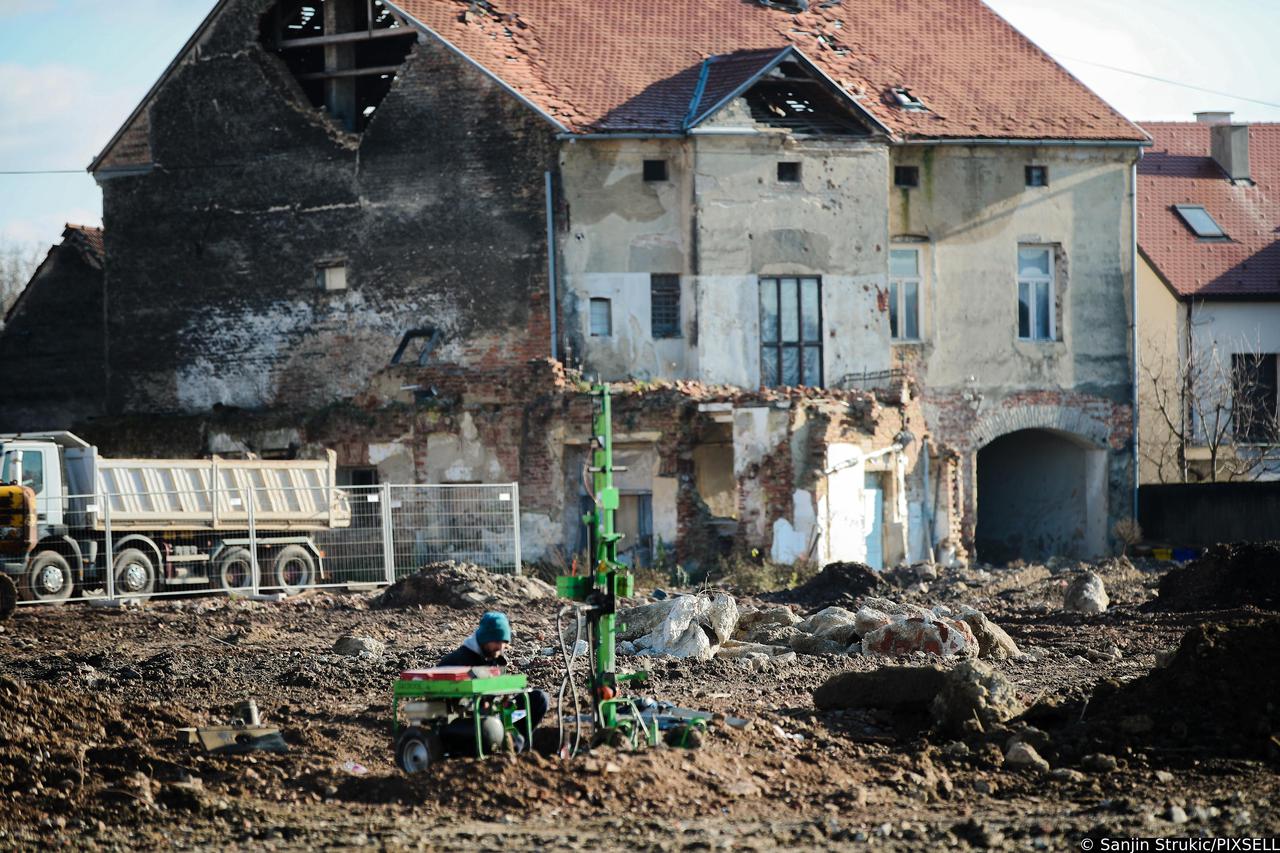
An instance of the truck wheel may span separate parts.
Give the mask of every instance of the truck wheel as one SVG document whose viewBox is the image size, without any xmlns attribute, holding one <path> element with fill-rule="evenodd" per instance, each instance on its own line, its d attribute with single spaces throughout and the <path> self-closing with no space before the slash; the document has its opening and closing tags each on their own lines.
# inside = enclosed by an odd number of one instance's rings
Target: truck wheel
<svg viewBox="0 0 1280 853">
<path fill-rule="evenodd" d="M 16 608 L 18 593 L 17 588 L 11 578 L 6 575 L 0 575 L 0 622 L 6 621 L 12 615 Z"/>
<path fill-rule="evenodd" d="M 38 553 L 30 560 L 24 580 L 24 592 L 29 599 L 47 603 L 58 603 L 66 601 L 71 596 L 74 584 L 71 568 L 66 558 L 57 552 L 45 550 Z"/>
<path fill-rule="evenodd" d="M 272 563 L 272 584 L 287 594 L 293 594 L 310 585 L 315 577 L 315 562 L 310 552 L 301 545 L 293 544 L 283 548 Z"/>
<path fill-rule="evenodd" d="M 222 589 L 228 591 L 242 591 L 251 589 L 253 580 L 251 555 L 248 549 L 241 547 L 227 549 L 224 555 L 219 558 L 217 579 Z"/>
<path fill-rule="evenodd" d="M 412 774 L 424 771 L 433 763 L 443 758 L 443 748 L 441 738 L 434 732 L 425 731 L 417 726 L 411 726 L 402 731 L 396 743 L 395 758 L 397 766 L 405 773 Z"/>
<path fill-rule="evenodd" d="M 121 552 L 114 560 L 115 594 L 145 599 L 150 597 L 155 591 L 157 582 L 156 571 L 149 556 L 140 549 L 130 548 Z"/>
</svg>

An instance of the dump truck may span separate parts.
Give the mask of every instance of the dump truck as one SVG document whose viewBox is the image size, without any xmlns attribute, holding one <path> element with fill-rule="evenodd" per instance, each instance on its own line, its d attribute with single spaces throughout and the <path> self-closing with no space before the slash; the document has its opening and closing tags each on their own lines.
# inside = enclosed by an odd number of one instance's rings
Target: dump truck
<svg viewBox="0 0 1280 853">
<path fill-rule="evenodd" d="M 349 497 L 336 485 L 336 455 L 330 450 L 322 460 L 114 459 L 100 456 L 96 448 L 68 431 L 0 434 L 0 482 L 7 493 L 0 517 L 0 571 L 15 581 L 23 600 L 63 602 L 78 592 L 106 594 L 109 573 L 115 595 L 145 598 L 160 592 L 201 588 L 247 591 L 253 588 L 253 558 L 256 553 L 260 588 L 290 593 L 324 579 L 324 555 L 313 538 L 317 531 L 351 525 Z"/>
</svg>

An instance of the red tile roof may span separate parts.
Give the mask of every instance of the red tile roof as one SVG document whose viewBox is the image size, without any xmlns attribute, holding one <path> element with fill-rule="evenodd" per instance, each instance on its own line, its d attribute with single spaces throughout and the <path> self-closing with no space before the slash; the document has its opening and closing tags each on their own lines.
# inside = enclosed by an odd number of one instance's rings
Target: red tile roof
<svg viewBox="0 0 1280 853">
<path fill-rule="evenodd" d="M 67 223 L 63 235 L 63 245 L 71 245 L 81 252 L 86 262 L 95 268 L 102 269 L 105 259 L 105 249 L 102 228 Z"/>
<path fill-rule="evenodd" d="M 394 6 L 459 49 L 571 132 L 680 131 L 705 58 L 754 51 L 769 53 L 793 45 L 888 128 L 902 137 L 1075 139 L 1145 141 L 1141 132 L 979 0 L 850 0 L 829 4 L 810 3 L 809 11 L 795 14 L 764 6 L 755 0 L 391 0 Z M 906 86 L 929 107 L 929 111 L 907 111 L 896 106 L 890 90 Z"/>
<path fill-rule="evenodd" d="M 1138 165 L 1139 244 L 1143 253 L 1179 295 L 1205 297 L 1280 296 L 1280 124 L 1256 124 L 1249 127 L 1249 151 L 1252 185 L 1233 183 L 1210 156 L 1210 125 L 1202 123 L 1142 123 L 1143 127 L 1155 142 Z M 1226 233 L 1230 241 L 1206 241 L 1196 237 L 1173 208 L 1178 204 L 1202 205 Z"/>
</svg>

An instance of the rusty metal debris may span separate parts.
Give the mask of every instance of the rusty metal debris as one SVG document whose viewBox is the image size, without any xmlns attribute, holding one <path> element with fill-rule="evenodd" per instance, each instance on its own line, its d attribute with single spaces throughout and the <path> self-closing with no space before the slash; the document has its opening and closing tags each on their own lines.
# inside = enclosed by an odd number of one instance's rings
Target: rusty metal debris
<svg viewBox="0 0 1280 853">
<path fill-rule="evenodd" d="M 262 724 L 255 700 L 248 700 L 237 707 L 238 717 L 230 721 L 228 725 L 220 726 L 179 728 L 178 733 L 180 743 L 190 746 L 201 746 L 206 752 L 229 754 L 236 754 L 257 751 L 284 753 L 288 748 L 278 727 Z"/>
</svg>

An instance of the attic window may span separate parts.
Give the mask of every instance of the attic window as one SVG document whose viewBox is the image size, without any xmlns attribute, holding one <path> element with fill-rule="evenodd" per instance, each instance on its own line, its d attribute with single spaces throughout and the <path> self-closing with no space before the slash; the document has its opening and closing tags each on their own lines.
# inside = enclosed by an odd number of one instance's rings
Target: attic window
<svg viewBox="0 0 1280 853">
<path fill-rule="evenodd" d="M 643 161 L 643 180 L 646 182 L 663 182 L 668 180 L 668 174 L 667 161 L 662 159 L 647 159 Z"/>
<path fill-rule="evenodd" d="M 904 110 L 921 111 L 927 111 L 928 109 L 921 100 L 908 89 L 903 87 L 891 89 L 891 92 L 897 105 Z"/>
<path fill-rule="evenodd" d="M 797 161 L 781 161 L 777 163 L 777 180 L 780 182 L 796 183 L 800 182 L 801 176 L 801 164 Z"/>
<path fill-rule="evenodd" d="M 894 167 L 894 185 L 897 187 L 913 188 L 919 186 L 919 167 L 915 166 L 903 166 L 899 165 Z"/>
<path fill-rule="evenodd" d="M 1174 208 L 1187 225 L 1197 237 L 1204 239 L 1226 239 L 1227 235 L 1202 205 L 1175 205 Z"/>
<path fill-rule="evenodd" d="M 439 342 L 440 330 L 430 327 L 411 329 L 404 334 L 390 362 L 391 366 L 402 364 L 406 353 L 412 354 L 416 348 L 415 362 L 419 367 L 427 364 L 431 353 Z"/>
<path fill-rule="evenodd" d="M 814 77 L 797 62 L 786 61 L 781 63 L 746 93 L 745 100 L 754 120 L 760 124 L 810 135 L 869 135 L 869 130 L 852 108 L 834 95 L 825 83 Z"/>
<path fill-rule="evenodd" d="M 345 131 L 362 132 L 388 91 L 416 40 L 416 31 L 402 23 L 381 0 L 280 0 L 260 20 L 260 38 L 263 45 L 281 58 L 297 80 L 304 95 L 316 109 L 326 111 Z"/>
<path fill-rule="evenodd" d="M 1028 187 L 1048 187 L 1048 174 L 1046 166 L 1033 166 L 1029 165 L 1024 168 L 1025 185 Z"/>
</svg>

